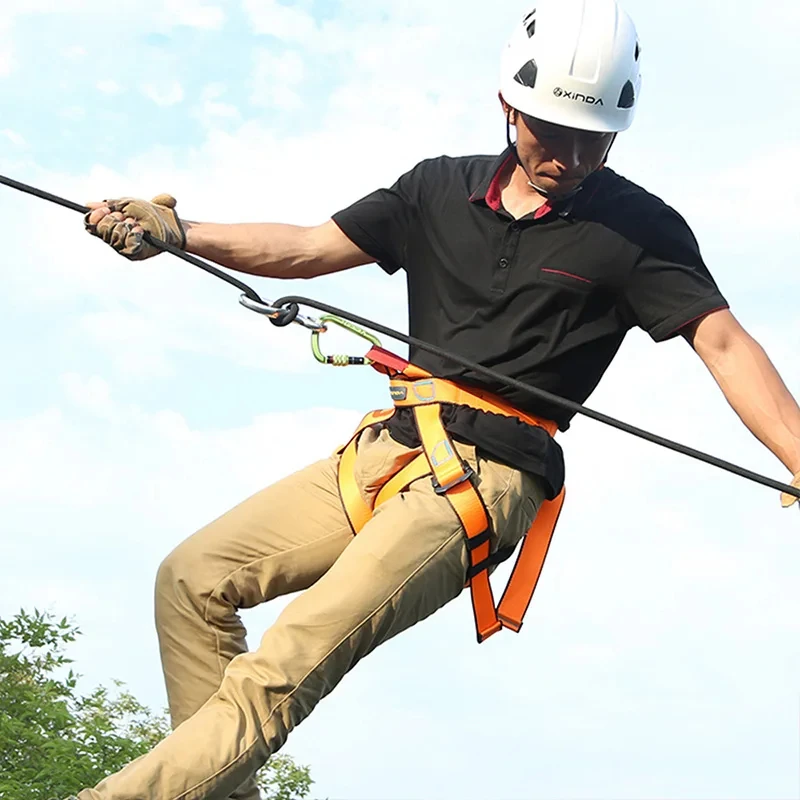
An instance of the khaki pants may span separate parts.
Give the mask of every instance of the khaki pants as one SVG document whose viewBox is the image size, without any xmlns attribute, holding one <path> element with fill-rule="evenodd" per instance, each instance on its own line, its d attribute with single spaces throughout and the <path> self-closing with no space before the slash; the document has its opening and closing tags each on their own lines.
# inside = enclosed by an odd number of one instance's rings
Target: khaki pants
<svg viewBox="0 0 800 800">
<path fill-rule="evenodd" d="M 186 540 L 165 559 L 157 575 L 156 621 L 174 731 L 153 750 L 79 796 L 80 800 L 180 800 L 258 797 L 253 775 L 285 742 L 288 735 L 364 656 L 382 643 L 430 615 L 463 592 L 469 560 L 463 530 L 447 499 L 434 493 L 428 476 L 380 507 L 358 536 L 353 536 L 340 503 L 336 480 L 338 453 L 259 492 Z M 475 469 L 478 486 L 494 526 L 493 548 L 516 544 L 529 527 L 544 497 L 538 479 L 478 455 L 473 447 L 456 444 L 463 458 Z M 410 452 L 385 433 L 368 429 L 361 435 L 355 473 L 362 493 L 368 498 L 393 464 L 406 461 Z M 237 613 L 281 595 L 302 591 L 264 634 L 257 650 L 247 653 L 245 631 Z"/>
</svg>

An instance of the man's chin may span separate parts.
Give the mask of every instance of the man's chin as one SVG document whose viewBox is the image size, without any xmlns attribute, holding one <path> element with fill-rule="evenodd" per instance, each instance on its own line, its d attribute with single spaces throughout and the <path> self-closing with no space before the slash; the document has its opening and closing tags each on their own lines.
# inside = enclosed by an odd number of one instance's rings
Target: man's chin
<svg viewBox="0 0 800 800">
<path fill-rule="evenodd" d="M 549 177 L 541 177 L 537 176 L 535 180 L 536 187 L 546 192 L 548 196 L 555 198 L 566 195 L 572 192 L 580 185 L 582 179 L 556 179 Z"/>
</svg>

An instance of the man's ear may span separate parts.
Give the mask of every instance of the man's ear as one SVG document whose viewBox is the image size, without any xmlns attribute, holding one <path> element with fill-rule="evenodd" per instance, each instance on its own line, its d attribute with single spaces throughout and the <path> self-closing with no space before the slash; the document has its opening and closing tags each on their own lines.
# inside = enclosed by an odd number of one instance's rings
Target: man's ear
<svg viewBox="0 0 800 800">
<path fill-rule="evenodd" d="M 516 110 L 511 107 L 504 99 L 501 92 L 498 92 L 498 96 L 505 115 L 508 122 L 512 125 L 516 125 Z"/>
</svg>

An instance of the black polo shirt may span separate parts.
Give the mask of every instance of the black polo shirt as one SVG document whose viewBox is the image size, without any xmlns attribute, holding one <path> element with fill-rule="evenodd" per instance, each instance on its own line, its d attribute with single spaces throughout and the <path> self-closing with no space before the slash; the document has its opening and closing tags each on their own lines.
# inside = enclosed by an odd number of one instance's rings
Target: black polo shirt
<svg viewBox="0 0 800 800">
<path fill-rule="evenodd" d="M 408 283 L 409 334 L 551 393 L 583 404 L 589 398 L 631 328 L 640 326 L 658 343 L 676 335 L 687 324 L 728 305 L 702 259 L 695 237 L 681 216 L 658 198 L 606 167 L 588 178 L 575 198 L 515 220 L 501 205 L 501 178 L 513 155 L 510 148 L 499 156 L 443 157 L 422 161 L 389 188 L 376 191 L 332 217 L 345 234 L 390 274 L 404 269 Z M 454 435 L 484 447 L 503 460 L 547 477 L 554 491 L 558 488 L 560 449 L 537 428 L 535 442 L 520 439 L 520 423 L 503 419 L 487 420 L 486 415 L 459 408 L 449 414 L 448 427 Z M 434 374 L 493 391 L 519 408 L 556 422 L 565 431 L 574 413 L 470 372 L 414 347 L 409 360 Z M 394 423 L 399 439 L 413 439 L 413 427 L 405 416 Z M 492 432 L 474 427 L 493 424 Z"/>
</svg>

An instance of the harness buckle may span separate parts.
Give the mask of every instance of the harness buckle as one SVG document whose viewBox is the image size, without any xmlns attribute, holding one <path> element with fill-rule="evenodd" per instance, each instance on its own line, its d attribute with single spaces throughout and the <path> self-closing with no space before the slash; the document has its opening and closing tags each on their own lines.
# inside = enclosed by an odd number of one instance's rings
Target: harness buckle
<svg viewBox="0 0 800 800">
<path fill-rule="evenodd" d="M 463 474 L 459 477 L 442 486 L 439 482 L 434 474 L 431 479 L 434 490 L 436 494 L 443 495 L 460 484 L 470 480 L 476 474 L 469 464 L 462 460 L 461 463 Z"/>
</svg>

